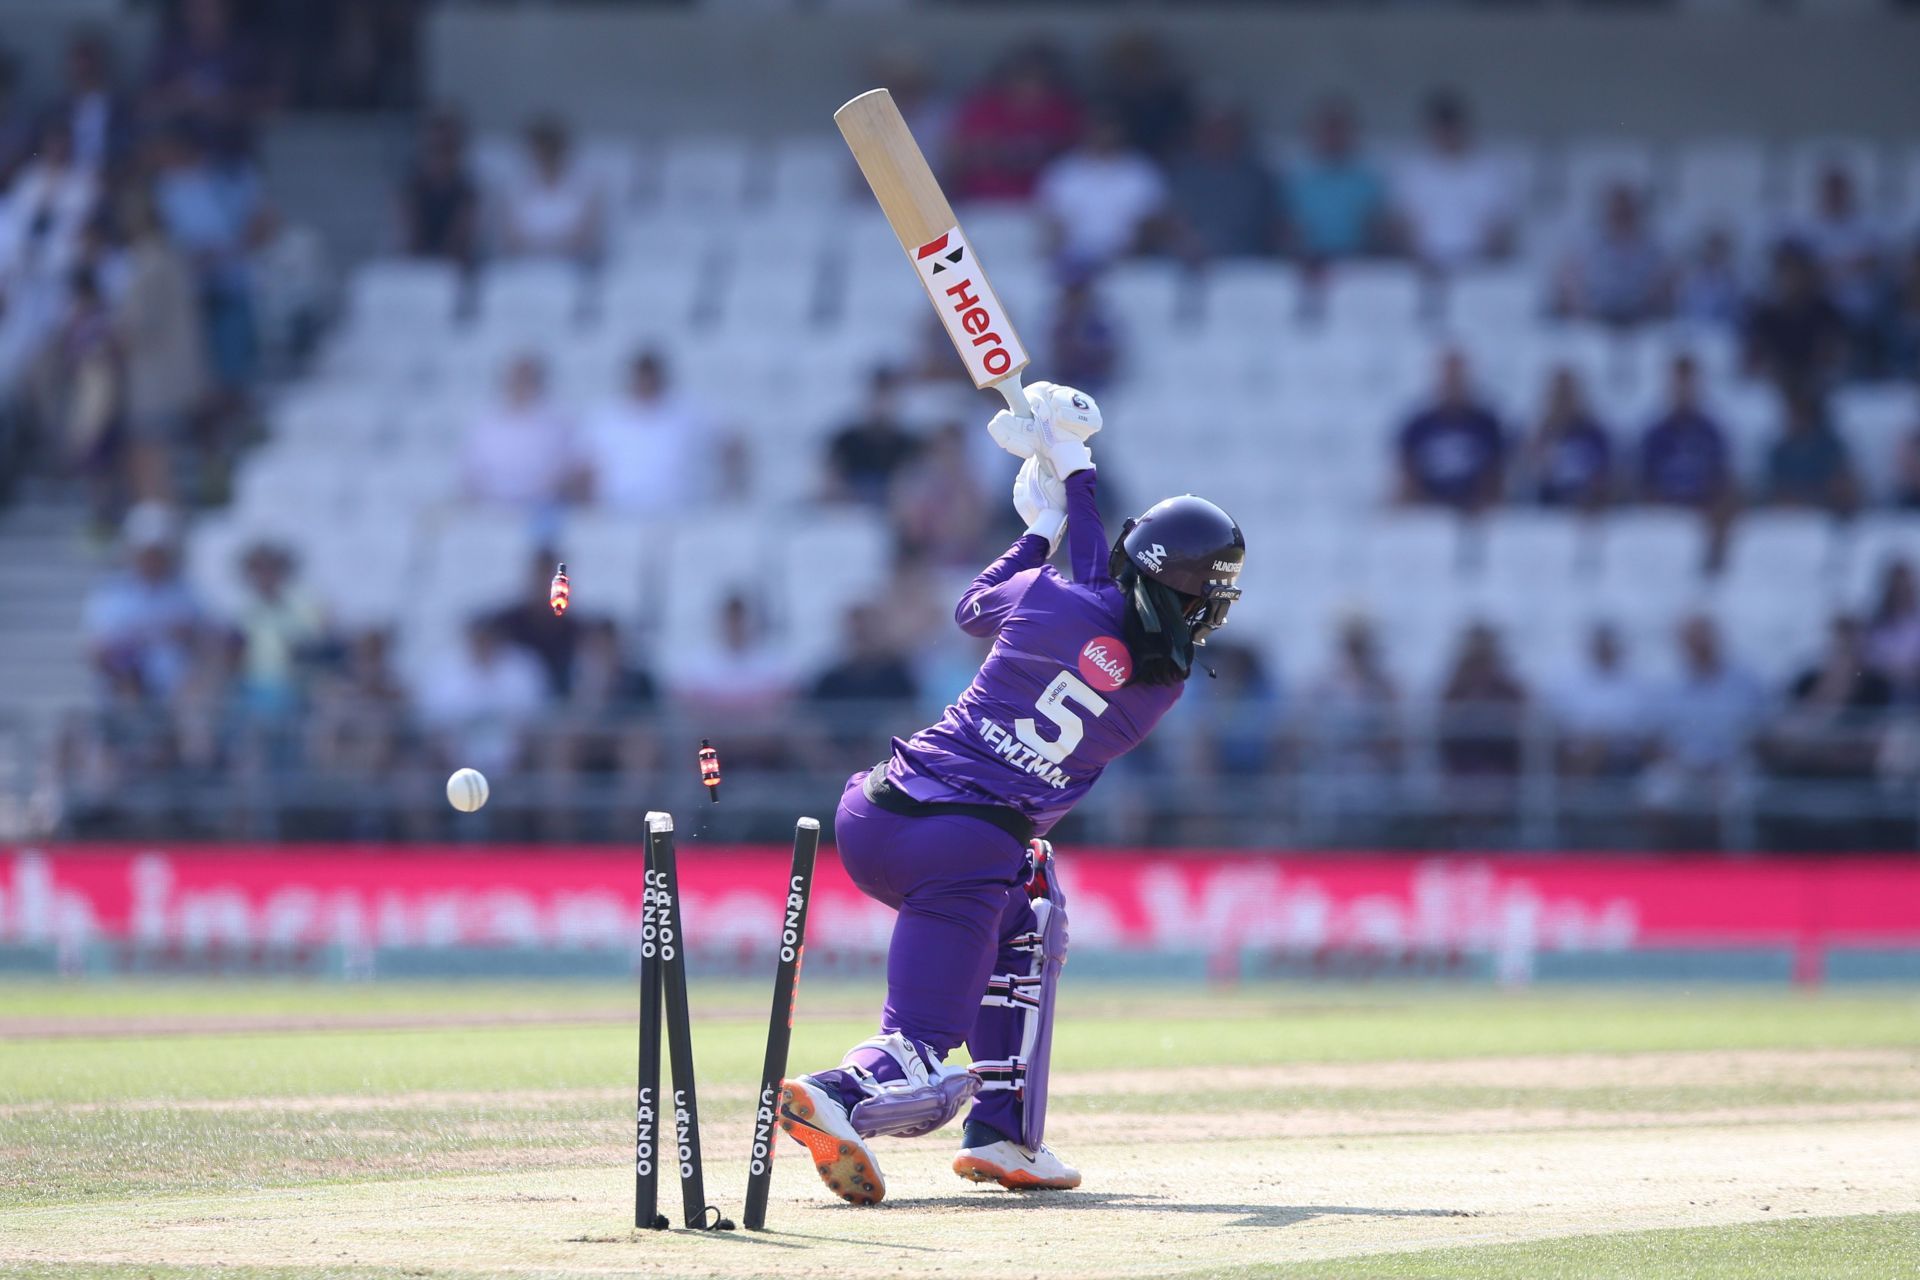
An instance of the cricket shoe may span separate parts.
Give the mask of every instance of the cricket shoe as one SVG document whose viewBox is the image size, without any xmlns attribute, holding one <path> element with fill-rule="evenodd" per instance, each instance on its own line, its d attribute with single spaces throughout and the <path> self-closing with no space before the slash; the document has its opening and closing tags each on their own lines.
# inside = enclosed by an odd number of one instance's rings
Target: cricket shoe
<svg viewBox="0 0 1920 1280">
<path fill-rule="evenodd" d="M 869 1147 L 852 1125 L 846 1108 L 834 1091 L 810 1076 L 800 1076 L 781 1083 L 778 1123 L 783 1130 L 807 1149 L 824 1184 L 841 1198 L 855 1205 L 879 1204 L 885 1194 L 885 1179 Z"/>
<path fill-rule="evenodd" d="M 1066 1164 L 1044 1143 L 1036 1149 L 1024 1146 L 989 1131 L 982 1134 L 969 1133 L 967 1143 L 953 1160 L 953 1171 L 961 1177 L 976 1182 L 994 1182 L 1009 1190 L 1052 1189 L 1071 1189 L 1080 1186 L 1082 1178 L 1079 1171 Z"/>
</svg>

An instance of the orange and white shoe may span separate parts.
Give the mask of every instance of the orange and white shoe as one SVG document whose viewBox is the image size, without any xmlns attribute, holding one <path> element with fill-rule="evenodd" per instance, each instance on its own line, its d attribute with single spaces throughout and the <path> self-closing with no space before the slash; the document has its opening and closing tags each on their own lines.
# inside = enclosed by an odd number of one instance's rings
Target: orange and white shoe
<svg viewBox="0 0 1920 1280">
<path fill-rule="evenodd" d="M 885 1197 L 885 1179 L 867 1143 L 854 1129 L 843 1104 L 833 1092 L 808 1076 L 800 1076 L 781 1083 L 778 1119 L 779 1127 L 807 1149 L 824 1184 L 843 1199 L 855 1205 L 874 1205 Z"/>
<path fill-rule="evenodd" d="M 1003 1139 L 986 1145 L 963 1147 L 951 1166 L 960 1177 L 977 1182 L 994 1182 L 1010 1190 L 1050 1189 L 1072 1189 L 1081 1185 L 1080 1171 L 1066 1164 L 1044 1142 L 1037 1150 Z"/>
</svg>

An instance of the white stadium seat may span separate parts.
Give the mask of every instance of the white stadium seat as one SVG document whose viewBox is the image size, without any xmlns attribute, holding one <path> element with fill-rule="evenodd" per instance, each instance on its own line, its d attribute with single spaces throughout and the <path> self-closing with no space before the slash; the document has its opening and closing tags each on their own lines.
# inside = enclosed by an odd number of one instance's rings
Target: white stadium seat
<svg viewBox="0 0 1920 1280">
<path fill-rule="evenodd" d="M 1870 512 L 1857 517 L 1852 523 L 1845 549 L 1846 565 L 1841 584 L 1841 599 L 1857 613 L 1870 613 L 1877 601 L 1884 575 L 1889 564 L 1904 560 L 1920 573 L 1920 514 L 1908 512 Z"/>
<path fill-rule="evenodd" d="M 1105 272 L 1098 282 L 1097 292 L 1115 320 L 1127 334 L 1138 339 L 1154 340 L 1174 327 L 1193 284 L 1189 273 L 1172 263 L 1159 261 L 1143 261 L 1117 264 Z M 999 273 L 996 268 L 994 278 L 999 284 Z"/>
<path fill-rule="evenodd" d="M 1298 323 L 1302 304 L 1299 273 L 1291 267 L 1259 261 L 1229 260 L 1211 265 L 1202 278 L 1205 289 L 1204 311 L 1209 330 L 1216 335 L 1230 332 L 1273 333 Z"/>
<path fill-rule="evenodd" d="M 1449 329 L 1476 336 L 1511 334 L 1539 322 L 1543 309 L 1543 286 L 1537 272 L 1524 268 L 1495 267 L 1460 271 L 1449 282 L 1446 291 L 1446 317 Z"/>
<path fill-rule="evenodd" d="M 1380 331 L 1402 331 L 1412 328 L 1421 319 L 1425 290 L 1416 268 L 1401 263 L 1350 263 L 1333 270 L 1325 284 L 1321 316 L 1331 329 L 1365 333 L 1377 340 Z"/>
<path fill-rule="evenodd" d="M 770 200 L 775 209 L 810 214 L 815 210 L 843 205 L 855 193 L 860 177 L 843 140 L 837 135 L 800 136 L 783 139 L 774 146 L 770 171 Z"/>
<path fill-rule="evenodd" d="M 1920 386 L 1896 383 L 1843 387 L 1832 396 L 1831 407 L 1834 424 L 1851 451 L 1855 469 L 1871 501 L 1891 500 L 1898 475 L 1896 467 L 1901 445 L 1920 431 Z"/>
<path fill-rule="evenodd" d="M 375 260 L 360 265 L 351 278 L 349 311 L 355 325 L 373 332 L 385 333 L 425 329 L 439 331 L 452 324 L 461 286 L 456 268 L 451 263 L 413 259 L 399 260 Z"/>
<path fill-rule="evenodd" d="M 755 161 L 754 150 L 743 138 L 721 136 L 690 136 L 673 138 L 666 143 L 661 154 L 657 200 L 666 210 L 695 211 L 722 216 L 734 213 L 745 201 L 749 173 Z"/>
<path fill-rule="evenodd" d="M 486 329 L 495 333 L 552 334 L 572 329 L 584 311 L 585 280 L 577 267 L 553 260 L 504 261 L 487 267 L 479 278 L 477 322 Z"/>
<path fill-rule="evenodd" d="M 1674 164 L 1674 207 L 1677 223 L 1689 234 L 1717 225 L 1750 232 L 1765 222 L 1769 189 L 1769 168 L 1765 149 L 1758 141 L 1723 139 L 1685 143 L 1677 149 Z"/>
</svg>

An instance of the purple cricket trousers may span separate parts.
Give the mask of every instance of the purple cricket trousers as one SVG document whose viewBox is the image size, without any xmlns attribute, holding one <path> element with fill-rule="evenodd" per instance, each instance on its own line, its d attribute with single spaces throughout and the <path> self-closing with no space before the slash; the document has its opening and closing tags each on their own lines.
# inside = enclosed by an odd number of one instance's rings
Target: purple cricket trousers
<svg viewBox="0 0 1920 1280">
<path fill-rule="evenodd" d="M 1030 956 L 1006 949 L 1006 941 L 1035 930 L 1036 921 L 1025 887 L 1027 852 L 1018 839 L 990 823 L 968 816 L 903 816 L 877 807 L 863 794 L 864 771 L 850 779 L 837 810 L 834 833 L 840 860 L 857 888 L 898 911 L 889 949 L 886 998 L 880 1030 L 900 1032 L 945 1056 L 964 1043 L 974 1060 L 1004 1060 L 1019 1053 L 1024 1013 L 1017 1009 L 981 1005 L 991 975 L 1026 972 Z M 992 1090 L 977 1094 L 969 1116 L 1016 1140 L 1022 1131 L 1019 1095 L 1013 1090 Z M 884 1055 L 868 1049 L 855 1058 L 871 1070 L 893 1064 Z"/>
</svg>

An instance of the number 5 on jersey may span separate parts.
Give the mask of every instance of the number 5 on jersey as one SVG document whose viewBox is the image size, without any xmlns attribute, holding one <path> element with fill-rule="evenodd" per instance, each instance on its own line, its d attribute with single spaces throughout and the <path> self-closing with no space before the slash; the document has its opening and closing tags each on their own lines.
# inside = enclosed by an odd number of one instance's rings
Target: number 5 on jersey
<svg viewBox="0 0 1920 1280">
<path fill-rule="evenodd" d="M 1024 717 L 1015 721 L 1015 734 L 1018 740 L 1052 763 L 1061 764 L 1080 743 L 1084 734 L 1083 718 L 1068 704 L 1077 703 L 1096 718 L 1107 710 L 1109 703 L 1071 671 L 1062 670 L 1045 688 L 1036 703 L 1036 711 L 1058 727 L 1058 737 L 1050 741 L 1040 735 L 1035 718 Z"/>
</svg>

